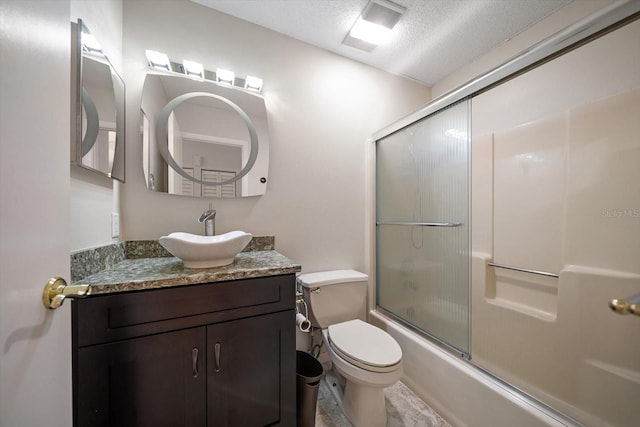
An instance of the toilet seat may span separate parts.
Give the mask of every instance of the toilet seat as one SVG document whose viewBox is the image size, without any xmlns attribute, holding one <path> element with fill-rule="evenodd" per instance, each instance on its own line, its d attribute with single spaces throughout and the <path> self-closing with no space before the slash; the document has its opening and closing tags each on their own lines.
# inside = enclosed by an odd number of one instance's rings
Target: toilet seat
<svg viewBox="0 0 640 427">
<path fill-rule="evenodd" d="M 328 336 L 331 347 L 340 357 L 362 369 L 374 372 L 390 372 L 396 370 L 402 359 L 402 351 L 397 342 L 385 331 L 361 320 L 357 319 L 328 326 Z"/>
</svg>

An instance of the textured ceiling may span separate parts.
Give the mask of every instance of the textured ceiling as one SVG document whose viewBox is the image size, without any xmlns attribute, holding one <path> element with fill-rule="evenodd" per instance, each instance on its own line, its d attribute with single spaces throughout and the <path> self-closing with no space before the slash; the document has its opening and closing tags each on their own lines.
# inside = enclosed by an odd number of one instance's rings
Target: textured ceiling
<svg viewBox="0 0 640 427">
<path fill-rule="evenodd" d="M 370 52 L 365 52 L 342 44 L 343 39 L 369 0 L 191 0 L 197 3 L 273 30 L 338 54 L 417 81 L 430 86 L 476 58 L 488 52 L 573 0 L 393 0 L 408 9 L 394 29 L 392 39 Z"/>
</svg>

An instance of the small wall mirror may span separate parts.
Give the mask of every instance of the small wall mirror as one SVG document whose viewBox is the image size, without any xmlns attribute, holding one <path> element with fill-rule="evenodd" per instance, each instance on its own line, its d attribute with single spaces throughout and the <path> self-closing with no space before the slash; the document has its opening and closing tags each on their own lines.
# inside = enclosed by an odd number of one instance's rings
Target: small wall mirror
<svg viewBox="0 0 640 427">
<path fill-rule="evenodd" d="M 141 113 L 141 139 L 143 146 L 143 167 L 148 189 L 165 193 L 197 197 L 231 198 L 262 195 L 266 192 L 269 154 L 269 136 L 264 98 L 258 94 L 200 79 L 180 75 L 157 72 L 147 74 L 143 90 Z"/>
<path fill-rule="evenodd" d="M 82 20 L 78 18 L 78 24 L 72 24 L 72 83 L 72 125 L 72 140 L 71 157 L 72 163 L 82 167 L 123 182 L 125 181 L 124 152 L 125 85 L 100 46 Z"/>
</svg>

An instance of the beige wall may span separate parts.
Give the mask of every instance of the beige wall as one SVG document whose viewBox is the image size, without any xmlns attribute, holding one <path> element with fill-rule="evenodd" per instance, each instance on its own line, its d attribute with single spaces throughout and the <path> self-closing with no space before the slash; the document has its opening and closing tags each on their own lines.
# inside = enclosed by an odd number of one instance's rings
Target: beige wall
<svg viewBox="0 0 640 427">
<path fill-rule="evenodd" d="M 210 70 L 220 67 L 262 77 L 265 82 L 263 94 L 266 99 L 270 132 L 270 162 L 267 192 L 264 196 L 232 200 L 213 200 L 213 207 L 218 211 L 216 229 L 219 233 L 240 229 L 259 235 L 276 235 L 276 249 L 302 264 L 305 271 L 340 268 L 365 269 L 365 140 L 371 133 L 415 109 L 430 100 L 430 89 L 410 81 L 375 69 L 184 0 L 160 1 L 140 1 L 124 2 L 124 57 L 127 88 L 127 181 L 122 190 L 122 230 L 124 240 L 154 239 L 173 231 L 202 232 L 202 226 L 195 220 L 210 202 L 146 191 L 142 171 L 142 151 L 138 135 L 141 92 L 147 68 L 144 49 L 162 50 L 175 61 L 189 59 L 201 62 Z"/>
</svg>

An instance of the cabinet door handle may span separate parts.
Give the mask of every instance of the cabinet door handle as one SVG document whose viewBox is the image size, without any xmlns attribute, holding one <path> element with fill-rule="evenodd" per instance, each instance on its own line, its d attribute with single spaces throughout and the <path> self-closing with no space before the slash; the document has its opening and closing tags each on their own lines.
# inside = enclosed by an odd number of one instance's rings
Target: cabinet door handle
<svg viewBox="0 0 640 427">
<path fill-rule="evenodd" d="M 216 373 L 221 371 L 220 360 L 221 343 L 216 343 L 214 347 L 215 361 L 215 371 Z"/>
<path fill-rule="evenodd" d="M 198 376 L 198 355 L 199 351 L 197 347 L 192 349 L 192 368 L 193 378 L 197 378 Z"/>
</svg>

